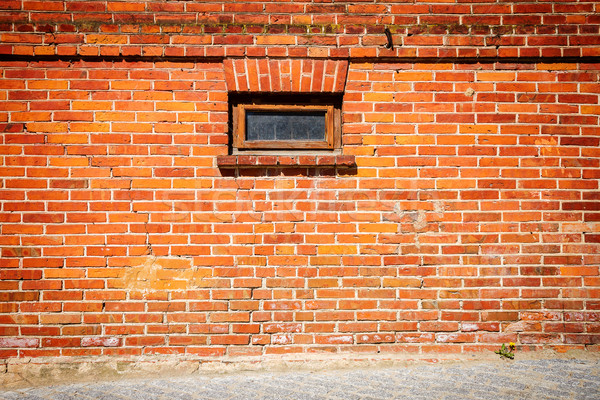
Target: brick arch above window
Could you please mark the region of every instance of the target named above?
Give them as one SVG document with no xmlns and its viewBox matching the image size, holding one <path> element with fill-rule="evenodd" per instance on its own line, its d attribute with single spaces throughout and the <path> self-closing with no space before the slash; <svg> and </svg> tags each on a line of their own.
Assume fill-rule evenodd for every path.
<svg viewBox="0 0 600 400">
<path fill-rule="evenodd" d="M 281 59 L 255 59 L 247 58 L 243 59 L 224 59 L 224 63 L 228 92 L 260 92 L 269 93 L 286 92 L 319 93 L 343 93 L 345 88 L 348 65 L 348 60 Z"/>
</svg>

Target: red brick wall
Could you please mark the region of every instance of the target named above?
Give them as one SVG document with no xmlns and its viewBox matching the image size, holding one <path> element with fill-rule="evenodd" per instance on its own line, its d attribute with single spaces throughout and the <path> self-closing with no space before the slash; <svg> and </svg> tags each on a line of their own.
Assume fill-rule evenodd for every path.
<svg viewBox="0 0 600 400">
<path fill-rule="evenodd" d="M 598 17 L 593 3 L 389 3 L 53 2 L 7 1 L 0 15 L 0 132 L 0 278 L 0 356 L 129 355 L 171 353 L 206 356 L 325 352 L 415 352 L 496 349 L 501 342 L 515 341 L 524 348 L 597 348 L 600 341 L 600 201 Z M 233 171 L 217 167 L 217 157 L 228 154 L 228 90 L 247 90 L 233 85 L 239 75 L 262 90 L 260 68 L 233 71 L 227 66 L 263 63 L 265 54 L 283 83 L 294 84 L 291 58 L 310 66 L 303 74 L 311 91 L 338 91 L 338 71 L 346 71 L 343 99 L 343 155 L 355 157 L 356 169 L 323 166 L 263 167 Z M 394 50 L 384 49 L 386 25 L 394 34 Z"/>
<path fill-rule="evenodd" d="M 4 0 L 0 6 L 0 54 L 29 55 L 96 56 L 265 57 L 496 57 L 596 57 L 600 55 L 600 17 L 597 3 L 572 0 L 539 2 L 534 1 L 508 2 L 497 0 L 427 0 L 416 4 L 394 1 L 365 0 L 359 1 L 219 1 L 84 1 L 80 0 L 52 1 Z M 381 46 L 387 42 L 383 32 L 387 26 L 393 35 L 395 46 L 392 51 Z"/>
</svg>

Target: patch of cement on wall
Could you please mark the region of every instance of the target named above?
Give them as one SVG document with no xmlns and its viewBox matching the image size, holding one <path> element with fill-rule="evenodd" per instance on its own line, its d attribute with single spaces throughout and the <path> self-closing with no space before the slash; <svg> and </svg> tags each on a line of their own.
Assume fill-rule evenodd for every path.
<svg viewBox="0 0 600 400">
<path fill-rule="evenodd" d="M 199 268 L 192 266 L 192 258 L 171 258 L 151 256 L 147 256 L 141 264 L 126 268 L 123 275 L 120 279 L 116 279 L 114 283 L 117 287 L 144 292 L 168 290 L 185 290 L 203 287 L 204 279 L 212 277 L 212 271 L 208 268 Z"/>
</svg>

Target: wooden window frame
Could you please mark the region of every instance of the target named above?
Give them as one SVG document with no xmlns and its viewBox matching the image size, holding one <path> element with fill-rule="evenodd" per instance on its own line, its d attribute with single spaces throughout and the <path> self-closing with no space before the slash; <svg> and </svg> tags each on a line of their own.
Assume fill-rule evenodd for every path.
<svg viewBox="0 0 600 400">
<path fill-rule="evenodd" d="M 262 151 L 271 152 L 279 150 L 290 151 L 334 152 L 341 149 L 341 106 L 339 102 L 316 98 L 312 96 L 308 97 L 300 95 L 299 101 L 294 101 L 298 96 L 292 95 L 280 98 L 257 95 L 250 98 L 244 98 L 231 103 L 231 143 L 233 153 L 254 153 Z M 281 140 L 259 140 L 252 141 L 246 140 L 246 111 L 263 111 L 268 112 L 279 111 L 283 112 L 325 111 L 325 139 L 321 141 Z"/>
</svg>

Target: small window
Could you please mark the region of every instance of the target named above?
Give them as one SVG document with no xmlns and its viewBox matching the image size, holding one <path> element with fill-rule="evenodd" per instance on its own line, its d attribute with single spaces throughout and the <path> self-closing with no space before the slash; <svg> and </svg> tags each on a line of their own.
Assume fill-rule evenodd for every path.
<svg viewBox="0 0 600 400">
<path fill-rule="evenodd" d="M 341 115 L 339 98 L 333 97 L 325 97 L 291 94 L 286 96 L 276 95 L 247 95 L 239 97 L 233 97 L 230 102 L 231 107 L 232 153 L 242 152 L 287 150 L 296 151 L 319 151 L 332 152 L 341 148 Z"/>
</svg>

